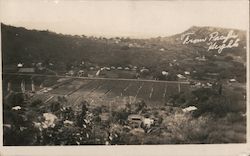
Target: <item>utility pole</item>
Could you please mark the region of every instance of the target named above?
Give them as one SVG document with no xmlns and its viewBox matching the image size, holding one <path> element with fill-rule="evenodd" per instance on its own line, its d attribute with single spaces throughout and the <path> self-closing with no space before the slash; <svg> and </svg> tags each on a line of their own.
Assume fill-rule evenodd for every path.
<svg viewBox="0 0 250 156">
<path fill-rule="evenodd" d="M 181 91 L 181 85 L 182 84 L 178 83 L 178 93 L 182 92 Z"/>
<path fill-rule="evenodd" d="M 22 80 L 21 85 L 21 89 L 22 93 L 25 93 L 25 82 L 26 81 Z"/>
<path fill-rule="evenodd" d="M 12 89 L 11 88 L 11 82 L 8 82 L 7 90 L 9 93 Z"/>
<path fill-rule="evenodd" d="M 31 80 L 31 88 L 32 92 L 35 92 L 35 87 L 34 82 L 32 77 Z"/>
</svg>

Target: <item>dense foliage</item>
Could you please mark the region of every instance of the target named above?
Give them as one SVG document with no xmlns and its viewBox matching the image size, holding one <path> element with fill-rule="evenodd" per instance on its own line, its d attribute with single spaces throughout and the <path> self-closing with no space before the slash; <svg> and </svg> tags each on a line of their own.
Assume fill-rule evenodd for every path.
<svg viewBox="0 0 250 156">
<path fill-rule="evenodd" d="M 30 103 L 23 100 L 24 99 L 23 94 L 18 94 L 14 93 L 9 96 L 5 102 L 3 116 L 4 114 L 4 145 L 72 145 L 89 144 L 93 144 L 92 125 L 92 117 L 90 112 L 88 112 L 87 103 L 83 101 L 80 106 L 82 110 L 75 111 L 70 107 L 64 107 L 59 104 L 61 103 L 54 102 L 47 106 L 43 102 L 39 100 Z M 49 115 L 47 118 L 44 114 Z M 51 117 L 55 117 L 55 121 L 54 118 L 50 119 Z"/>
<path fill-rule="evenodd" d="M 17 93 L 12 93 L 5 98 L 4 113 L 4 145 L 94 145 L 99 144 L 103 145 L 144 144 L 175 144 L 198 143 L 242 143 L 246 141 L 246 117 L 244 114 L 246 110 L 245 105 L 233 92 L 223 92 L 220 94 L 212 89 L 201 88 L 185 94 L 183 93 L 173 96 L 166 106 L 151 106 L 140 100 L 129 103 L 125 99 L 123 103 L 119 103 L 121 107 L 111 107 L 100 104 L 89 110 L 89 105 L 86 101 L 82 101 L 79 106 L 69 107 L 65 107 L 64 104 L 69 104 L 62 98 L 57 102 L 53 102 L 46 104 L 39 100 L 34 101 L 30 103 L 25 98 L 23 94 Z M 135 128 L 127 121 L 130 114 L 137 114 L 154 119 L 154 124 L 150 127 L 141 126 L 141 128 Z M 184 113 L 181 109 L 194 104 L 198 109 L 195 111 Z M 225 97 L 230 94 L 230 98 Z M 172 105 L 168 106 L 171 101 Z"/>
</svg>

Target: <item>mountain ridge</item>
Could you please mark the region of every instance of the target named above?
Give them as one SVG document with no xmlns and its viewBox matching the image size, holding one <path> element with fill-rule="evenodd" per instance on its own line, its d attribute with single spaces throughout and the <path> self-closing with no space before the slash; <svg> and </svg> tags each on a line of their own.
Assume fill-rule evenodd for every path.
<svg viewBox="0 0 250 156">
<path fill-rule="evenodd" d="M 226 49 L 220 54 L 215 50 L 208 52 L 206 43 L 190 44 L 183 44 L 181 40 L 177 40 L 185 33 L 194 31 L 198 38 L 202 37 L 216 30 L 225 36 L 230 29 L 203 27 L 194 26 L 183 32 L 172 36 L 144 39 L 138 39 L 122 38 L 118 37 L 109 39 L 102 37 L 97 38 L 92 36 L 88 37 L 83 35 L 81 36 L 64 35 L 48 31 L 28 30 L 22 27 L 14 27 L 1 23 L 2 39 L 2 51 L 3 65 L 16 64 L 23 61 L 26 64 L 30 64 L 33 62 L 41 62 L 46 63 L 51 62 L 58 65 L 58 69 L 64 69 L 72 64 L 80 63 L 82 60 L 91 62 L 95 64 L 106 66 L 126 66 L 130 65 L 143 66 L 154 69 L 157 68 L 163 69 L 167 66 L 174 60 L 180 60 L 193 59 L 204 56 L 210 58 L 215 55 L 220 55 L 221 57 L 225 57 L 229 55 L 236 58 L 240 56 L 240 61 L 246 62 L 246 53 L 244 48 L 246 45 L 246 34 L 244 31 L 233 29 L 233 31 L 239 34 L 240 44 L 237 48 Z"/>
</svg>

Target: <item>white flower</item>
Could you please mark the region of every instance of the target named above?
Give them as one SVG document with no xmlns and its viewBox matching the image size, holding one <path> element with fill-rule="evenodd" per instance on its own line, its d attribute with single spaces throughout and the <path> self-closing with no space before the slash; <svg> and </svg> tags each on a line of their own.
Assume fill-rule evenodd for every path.
<svg viewBox="0 0 250 156">
<path fill-rule="evenodd" d="M 184 112 L 188 112 L 192 111 L 197 110 L 197 107 L 193 106 L 188 106 L 190 107 L 187 107 L 181 110 Z"/>
<path fill-rule="evenodd" d="M 64 124 L 68 124 L 73 125 L 73 121 L 66 120 L 65 119 Z"/>
<path fill-rule="evenodd" d="M 52 127 L 52 129 L 55 125 L 55 123 L 54 123 L 57 118 L 54 114 L 50 113 L 44 113 L 43 116 L 45 119 L 44 123 L 43 121 L 42 123 L 42 127 L 45 128 Z"/>
</svg>

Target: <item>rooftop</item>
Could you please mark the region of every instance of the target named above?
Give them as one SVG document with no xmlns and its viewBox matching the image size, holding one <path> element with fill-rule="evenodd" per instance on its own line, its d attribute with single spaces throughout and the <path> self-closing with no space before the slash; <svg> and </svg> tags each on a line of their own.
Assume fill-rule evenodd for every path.
<svg viewBox="0 0 250 156">
<path fill-rule="evenodd" d="M 34 73 L 35 71 L 35 69 L 33 68 L 20 68 L 18 72 L 23 73 Z"/>
</svg>

